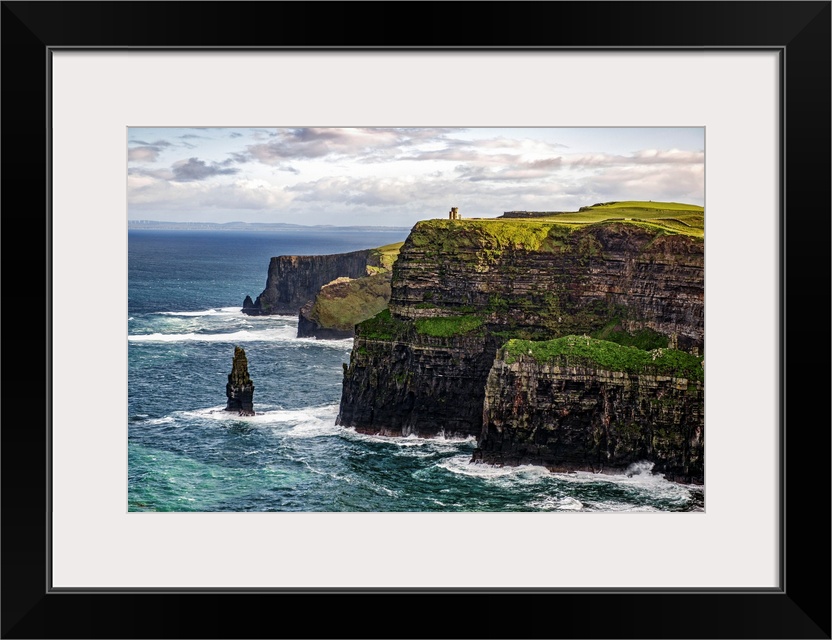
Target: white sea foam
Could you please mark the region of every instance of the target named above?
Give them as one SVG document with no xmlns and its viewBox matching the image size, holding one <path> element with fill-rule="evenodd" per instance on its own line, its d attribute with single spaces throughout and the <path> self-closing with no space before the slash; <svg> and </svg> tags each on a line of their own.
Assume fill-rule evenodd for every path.
<svg viewBox="0 0 832 640">
<path fill-rule="evenodd" d="M 245 421 L 247 425 L 256 428 L 273 428 L 277 434 L 297 438 L 306 438 L 337 434 L 341 428 L 335 426 L 335 419 L 337 415 L 338 405 L 327 405 L 296 410 L 277 409 L 262 411 L 255 410 L 255 416 L 240 416 L 235 412 L 225 410 L 225 404 L 212 407 L 190 411 L 180 412 L 183 417 L 217 421 L 220 425 L 221 423 Z"/>
<path fill-rule="evenodd" d="M 293 424 L 292 428 L 284 435 L 293 438 L 310 438 L 337 435 L 341 429 L 335 425 L 338 408 L 337 404 L 327 406 L 295 411 L 284 411 L 280 422 Z"/>
<path fill-rule="evenodd" d="M 128 340 L 132 342 L 226 342 L 233 343 L 263 341 L 287 342 L 297 340 L 295 336 L 296 330 L 290 327 L 278 327 L 259 330 L 243 330 L 225 333 L 158 333 L 129 335 Z"/>
<path fill-rule="evenodd" d="M 529 503 L 529 507 L 546 511 L 579 511 L 583 510 L 584 506 L 579 500 L 571 497 L 558 497 L 548 496 L 538 500 Z"/>
<path fill-rule="evenodd" d="M 342 429 L 344 437 L 354 440 L 393 445 L 404 448 L 424 447 L 437 449 L 452 450 L 458 448 L 461 444 L 472 443 L 476 441 L 473 436 L 465 438 L 447 438 L 444 436 L 439 436 L 428 438 L 419 437 L 413 434 L 404 437 L 398 436 L 392 436 L 372 435 L 359 433 L 352 427 L 346 427 Z"/>
<path fill-rule="evenodd" d="M 207 309 L 209 310 L 193 311 L 182 311 L 162 312 L 158 312 L 158 315 L 184 317 L 190 317 L 213 316 L 218 315 L 222 312 L 218 309 Z M 238 313 L 239 309 L 237 309 Z"/>
<path fill-rule="evenodd" d="M 450 472 L 457 474 L 481 478 L 488 480 L 495 479 L 501 479 L 519 483 L 538 482 L 541 478 L 550 477 L 550 473 L 543 467 L 534 465 L 508 466 L 498 466 L 487 464 L 470 462 L 470 456 L 464 455 L 458 455 L 444 460 L 436 465 Z"/>
<path fill-rule="evenodd" d="M 553 474 L 559 479 L 571 483 L 596 484 L 600 482 L 612 484 L 643 494 L 649 495 L 651 499 L 658 499 L 671 502 L 686 503 L 691 499 L 692 488 L 687 485 L 677 483 L 666 480 L 661 474 L 652 474 L 653 462 L 639 462 L 633 464 L 623 473 L 608 473 L 574 472 L 566 474 Z M 639 511 L 654 509 L 638 507 L 633 505 L 625 505 L 625 510 Z M 612 510 L 605 503 L 597 509 Z"/>
<path fill-rule="evenodd" d="M 318 347 L 341 350 L 348 354 L 352 346 L 352 339 L 336 340 L 317 340 L 313 338 L 297 338 L 297 327 L 284 325 L 259 328 L 243 329 L 231 332 L 205 332 L 165 333 L 158 332 L 146 334 L 136 334 L 128 335 L 129 342 L 165 343 L 196 342 L 231 343 L 254 342 L 273 342 L 294 345 L 301 348 Z"/>
<path fill-rule="evenodd" d="M 587 511 L 614 512 L 657 512 L 662 510 L 649 505 L 637 505 L 619 501 L 599 501 L 597 502 L 587 501 L 585 506 Z"/>
</svg>

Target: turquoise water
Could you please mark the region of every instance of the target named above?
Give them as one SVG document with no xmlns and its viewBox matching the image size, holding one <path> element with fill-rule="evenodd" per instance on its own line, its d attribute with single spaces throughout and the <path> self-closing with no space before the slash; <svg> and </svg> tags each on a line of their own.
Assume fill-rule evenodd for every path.
<svg viewBox="0 0 832 640">
<path fill-rule="evenodd" d="M 380 246 L 405 239 L 408 230 L 357 232 L 310 230 L 275 233 L 156 231 L 131 231 L 129 237 L 128 510 L 133 511 L 461 511 L 702 511 L 702 488 L 674 484 L 650 473 L 650 464 L 635 465 L 627 475 L 552 474 L 539 467 L 499 468 L 468 463 L 476 443 L 472 440 L 367 437 L 335 424 L 342 383 L 342 364 L 348 362 L 353 340 L 322 341 L 296 338 L 297 318 L 292 316 L 247 317 L 239 311 L 244 296 L 262 292 L 271 255 L 333 253 Z M 244 418 L 225 411 L 225 387 L 235 344 L 245 349 L 254 386 L 255 416 Z"/>
</svg>

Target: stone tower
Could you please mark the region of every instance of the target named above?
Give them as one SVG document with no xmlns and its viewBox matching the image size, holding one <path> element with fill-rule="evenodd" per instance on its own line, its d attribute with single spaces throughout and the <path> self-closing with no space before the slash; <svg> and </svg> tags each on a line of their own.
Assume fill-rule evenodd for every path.
<svg viewBox="0 0 832 640">
<path fill-rule="evenodd" d="M 449 219 L 452 220 L 461 220 L 461 217 L 458 211 L 458 207 L 452 207 L 449 213 Z"/>
</svg>

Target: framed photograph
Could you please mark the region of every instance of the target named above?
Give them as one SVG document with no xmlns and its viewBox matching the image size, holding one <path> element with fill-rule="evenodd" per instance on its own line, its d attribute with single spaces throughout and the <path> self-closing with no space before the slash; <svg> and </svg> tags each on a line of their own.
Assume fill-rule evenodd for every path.
<svg viewBox="0 0 832 640">
<path fill-rule="evenodd" d="M 807 321 L 829 306 L 830 3 L 603 3 L 584 3 L 484 4 L 463 22 L 429 4 L 407 4 L 414 21 L 398 43 L 368 26 L 375 5 L 275 3 L 3 3 L 6 302 L 2 603 L 3 637 L 434 637 L 830 637 L 828 402 L 829 373 L 816 354 L 828 352 L 828 332 Z M 356 605 L 378 606 L 380 596 L 396 606 L 474 604 L 442 631 L 418 614 L 403 633 L 358 619 Z M 334 613 L 324 621 L 284 621 L 249 615 L 305 600 Z M 534 410 L 558 395 L 558 438 L 536 427 Z M 651 417 L 649 439 L 633 431 L 634 408 Z M 578 424 L 596 434 L 571 450 L 567 435 Z M 15 309 L 46 290 L 34 313 Z M 828 304 L 807 303 L 807 283 Z M 477 614 L 484 597 L 502 613 Z"/>
</svg>

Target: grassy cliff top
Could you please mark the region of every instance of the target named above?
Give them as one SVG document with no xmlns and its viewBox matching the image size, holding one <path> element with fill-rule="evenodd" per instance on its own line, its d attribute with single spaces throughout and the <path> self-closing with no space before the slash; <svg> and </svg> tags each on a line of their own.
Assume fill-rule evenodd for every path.
<svg viewBox="0 0 832 640">
<path fill-rule="evenodd" d="M 391 269 L 404 243 L 399 242 L 372 249 L 370 249 L 372 261 L 378 264 L 377 269 L 386 270 Z M 370 265 L 371 271 L 375 265 Z"/>
<path fill-rule="evenodd" d="M 472 247 L 485 240 L 497 248 L 523 248 L 529 250 L 547 249 L 546 239 L 564 234 L 594 224 L 613 222 L 636 226 L 657 234 L 675 234 L 698 238 L 704 238 L 704 208 L 696 205 L 668 202 L 634 201 L 622 201 L 582 207 L 579 211 L 552 214 L 548 216 L 527 218 L 465 218 L 461 220 L 435 219 L 421 221 L 413 228 L 426 236 L 421 240 L 425 244 L 431 242 L 430 231 L 448 232 L 459 231 L 456 240 L 466 241 L 460 236 L 468 236 Z M 419 245 L 419 238 L 414 238 L 415 243 Z"/>
<path fill-rule="evenodd" d="M 323 327 L 347 331 L 352 330 L 355 325 L 374 316 L 387 307 L 390 296 L 390 273 L 380 273 L 355 279 L 339 278 L 324 286 L 320 289 L 310 313 L 310 317 L 315 320 Z"/>
<path fill-rule="evenodd" d="M 631 201 L 603 203 L 582 208 L 578 211 L 559 214 L 546 218 L 564 223 L 586 224 L 610 221 L 621 221 L 645 227 L 655 227 L 671 233 L 676 233 L 700 238 L 704 236 L 704 208 L 700 206 L 673 202 Z"/>
<path fill-rule="evenodd" d="M 540 363 L 549 363 L 564 366 L 588 366 L 610 371 L 620 371 L 635 374 L 666 375 L 696 381 L 704 381 L 703 358 L 675 349 L 656 349 L 649 351 L 584 336 L 571 335 L 547 341 L 509 340 L 503 348 L 507 362 L 514 362 L 523 357 L 529 357 Z"/>
</svg>

